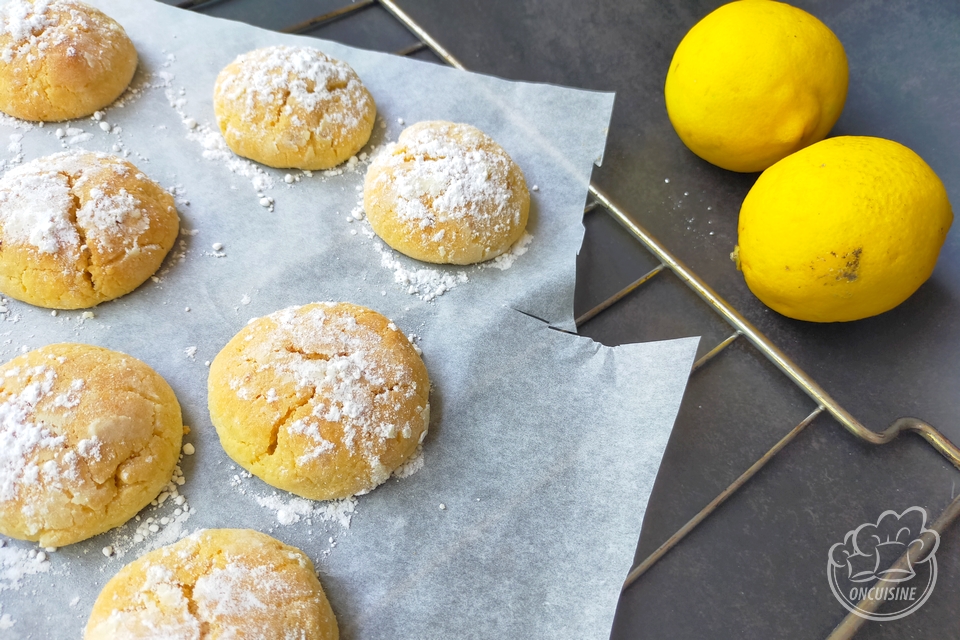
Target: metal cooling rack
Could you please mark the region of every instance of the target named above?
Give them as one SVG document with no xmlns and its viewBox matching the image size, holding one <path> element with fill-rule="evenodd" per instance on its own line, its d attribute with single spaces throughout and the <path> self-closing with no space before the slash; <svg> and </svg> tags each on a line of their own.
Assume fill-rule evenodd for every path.
<svg viewBox="0 0 960 640">
<path fill-rule="evenodd" d="M 732 332 L 696 361 L 690 375 L 695 375 L 734 342 L 746 340 L 753 349 L 755 357 L 766 359 L 815 403 L 813 410 L 735 480 L 629 573 L 622 588 L 627 589 L 721 505 L 744 485 L 822 413 L 827 413 L 842 427 L 862 441 L 876 445 L 888 444 L 903 432 L 915 432 L 947 460 L 960 470 L 960 449 L 934 427 L 918 418 L 899 418 L 881 433 L 866 427 L 832 398 L 815 380 L 802 370 L 773 343 L 644 228 L 622 207 L 616 203 L 595 184 L 589 186 L 590 199 L 583 213 L 602 211 L 620 223 L 660 264 L 575 319 L 578 328 L 597 316 L 666 270 L 674 274 L 728 324 Z M 417 42 L 393 51 L 397 55 L 427 58 L 432 53 L 438 61 L 461 70 L 468 69 L 392 0 L 357 0 L 351 4 L 339 7 L 278 30 L 285 33 L 307 34 L 375 7 L 384 9 L 416 38 Z M 828 640 L 851 639 L 865 623 L 865 619 L 850 612 L 829 636 Z M 960 515 L 960 496 L 956 496 L 929 528 L 941 535 Z M 188 0 L 170 3 L 180 8 L 194 10 L 240 0 Z M 922 560 L 923 552 L 912 553 L 912 548 L 893 564 L 902 566 Z M 877 600 L 864 600 L 859 603 L 860 610 L 873 612 L 879 605 Z M 324 31 L 323 37 L 337 39 L 337 33 Z M 877 587 L 890 586 L 881 580 Z"/>
</svg>

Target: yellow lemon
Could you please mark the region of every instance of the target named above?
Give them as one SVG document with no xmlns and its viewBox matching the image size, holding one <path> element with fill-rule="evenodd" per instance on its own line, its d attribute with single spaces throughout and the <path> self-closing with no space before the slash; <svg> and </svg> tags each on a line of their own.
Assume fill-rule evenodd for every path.
<svg viewBox="0 0 960 640">
<path fill-rule="evenodd" d="M 698 156 L 722 168 L 742 172 L 761 171 L 784 157 L 825 137 L 841 114 L 847 94 L 848 66 L 843 46 L 831 30 L 818 19 L 800 9 L 773 0 L 742 0 L 724 5 L 705 17 L 686 34 L 675 53 L 666 78 L 665 99 L 668 115 L 681 140 Z"/>
<path fill-rule="evenodd" d="M 893 141 L 870 137 L 835 137 L 816 143 L 778 162 L 763 172 L 742 203 L 738 227 L 738 246 L 733 255 L 751 291 L 770 308 L 791 318 L 819 322 L 848 321 L 880 314 L 905 301 L 931 274 L 953 218 L 946 191 L 939 177 L 915 152 Z"/>
</svg>

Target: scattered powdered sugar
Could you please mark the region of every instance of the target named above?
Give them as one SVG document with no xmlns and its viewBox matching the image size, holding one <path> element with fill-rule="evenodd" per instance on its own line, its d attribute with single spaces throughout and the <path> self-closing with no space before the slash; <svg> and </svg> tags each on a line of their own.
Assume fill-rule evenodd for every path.
<svg viewBox="0 0 960 640">
<path fill-rule="evenodd" d="M 381 242 L 377 241 L 374 246 L 381 253 L 381 266 L 394 272 L 394 282 L 405 288 L 407 293 L 416 296 L 425 301 L 431 301 L 461 284 L 469 281 L 467 274 L 462 271 L 455 273 L 446 272 L 436 269 L 424 267 L 409 267 L 400 259 L 396 253 Z"/>
<path fill-rule="evenodd" d="M 13 627 L 16 621 L 12 619 L 10 615 L 2 612 L 2 606 L 0 606 L 0 631 L 9 629 Z"/>
<path fill-rule="evenodd" d="M 157 89 L 169 87 L 173 78 L 172 74 L 163 71 L 152 74 L 142 72 L 142 65 L 138 70 L 137 74 L 134 79 L 121 96 L 109 105 L 109 109 L 119 108 L 123 108 L 135 102 L 149 89 Z M 115 129 L 112 133 L 119 135 Z"/>
<path fill-rule="evenodd" d="M 49 572 L 51 565 L 45 554 L 41 555 L 36 549 L 24 549 L 11 546 L 0 537 L 0 591 L 9 590 L 19 590 L 26 576 Z"/>
<path fill-rule="evenodd" d="M 153 515 L 138 515 L 122 526 L 109 532 L 111 539 L 110 545 L 104 549 L 104 555 L 122 558 L 131 550 L 136 549 L 138 555 L 175 542 L 188 534 L 185 525 L 193 512 L 185 496 L 179 493 L 179 487 L 186 483 L 180 464 L 175 467 L 170 481 L 148 508 Z"/>
<path fill-rule="evenodd" d="M 533 236 L 525 231 L 513 246 L 506 252 L 487 262 L 477 265 L 481 268 L 495 268 L 501 270 L 506 270 L 513 266 L 517 259 L 529 251 L 529 246 L 533 240 Z"/>
<path fill-rule="evenodd" d="M 206 159 L 221 163 L 234 174 L 249 179 L 253 187 L 257 192 L 257 203 L 264 197 L 261 193 L 276 186 L 274 178 L 254 163 L 239 157 L 231 151 L 220 133 L 203 124 L 198 124 L 193 129 L 187 128 L 186 139 L 199 143 L 203 150 L 201 155 Z"/>
<path fill-rule="evenodd" d="M 21 120 L 8 115 L 0 113 L 0 125 L 13 129 L 24 131 L 29 131 L 35 128 L 35 124 L 28 121 Z"/>
<path fill-rule="evenodd" d="M 424 465 L 424 458 L 422 445 L 418 445 L 417 449 L 411 458 L 395 470 L 392 475 L 397 478 L 403 479 L 413 475 L 422 469 Z"/>
<path fill-rule="evenodd" d="M 313 445 L 311 449 L 297 458 L 297 465 L 303 465 L 325 453 L 331 452 L 335 449 L 335 445 L 331 442 L 323 438 L 316 423 L 302 419 L 294 422 L 288 428 L 289 432 L 307 436 L 312 439 Z M 334 407 L 323 417 L 330 420 L 338 420 L 340 417 L 340 410 Z M 269 391 L 274 391 L 274 397 L 276 397 L 276 392 L 272 389 Z M 268 402 L 270 402 L 269 396 L 268 392 Z"/>
<path fill-rule="evenodd" d="M 7 147 L 7 151 L 12 157 L 8 160 L 0 163 L 0 170 L 6 170 L 22 163 L 24 158 L 22 141 L 24 135 L 20 133 L 9 134 L 10 141 Z"/>
<path fill-rule="evenodd" d="M 186 103 L 185 90 L 181 88 L 179 92 L 167 87 L 165 94 L 169 104 L 180 117 L 186 131 L 186 138 L 200 145 L 202 149 L 202 158 L 223 164 L 229 171 L 241 177 L 249 179 L 257 194 L 258 201 L 265 197 L 262 192 L 275 186 L 275 179 L 255 163 L 235 155 L 229 148 L 219 131 L 199 122 L 187 114 L 185 110 Z M 273 210 L 272 202 L 267 208 Z"/>
<path fill-rule="evenodd" d="M 186 196 L 186 189 L 181 183 L 168 188 L 167 190 L 174 198 L 177 205 L 181 207 L 190 206 L 190 201 Z"/>
<path fill-rule="evenodd" d="M 353 517 L 357 512 L 358 501 L 355 497 L 323 502 L 304 499 L 290 494 L 280 494 L 275 491 L 268 495 L 258 495 L 248 492 L 245 482 L 253 477 L 248 471 L 241 470 L 230 479 L 230 485 L 241 495 L 253 497 L 259 506 L 273 513 L 278 526 L 296 525 L 312 536 L 326 536 L 328 547 L 320 551 L 315 545 L 310 549 L 321 558 L 328 556 L 337 544 L 337 540 L 349 530 Z"/>
<path fill-rule="evenodd" d="M 278 523 L 283 526 L 287 526 L 308 520 L 307 524 L 312 526 L 314 521 L 335 523 L 344 529 L 349 529 L 357 504 L 356 497 L 324 502 L 316 502 L 297 497 L 284 498 L 275 492 L 268 496 L 253 496 L 257 503 L 262 507 L 274 512 Z"/>
<path fill-rule="evenodd" d="M 59 395 L 53 400 L 53 407 L 71 409 L 79 405 L 80 401 L 80 391 L 85 387 L 85 381 L 82 379 L 74 379 L 71 384 L 67 392 Z M 99 439 L 94 436 L 90 438 L 82 440 L 77 443 L 77 448 L 81 455 L 85 457 L 93 457 L 99 461 L 99 451 L 100 443 Z"/>
<path fill-rule="evenodd" d="M 68 127 L 62 140 L 65 145 L 72 145 L 81 144 L 93 139 L 94 135 L 78 127 Z M 59 128 L 57 132 L 61 131 Z"/>
</svg>

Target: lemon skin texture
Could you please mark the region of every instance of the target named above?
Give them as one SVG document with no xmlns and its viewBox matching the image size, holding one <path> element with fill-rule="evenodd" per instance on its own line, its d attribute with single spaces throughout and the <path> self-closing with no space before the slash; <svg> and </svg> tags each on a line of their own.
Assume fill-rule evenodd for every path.
<svg viewBox="0 0 960 640">
<path fill-rule="evenodd" d="M 769 307 L 787 317 L 816 322 L 850 321 L 883 313 L 904 301 L 930 277 L 953 218 L 946 190 L 937 175 L 915 152 L 893 141 L 869 137 L 838 137 L 824 140 L 783 159 L 763 172 L 744 200 L 740 212 L 738 228 L 739 247 L 733 252 L 750 290 Z"/>
<path fill-rule="evenodd" d="M 839 118 L 846 99 L 848 83 L 848 63 L 842 44 L 832 31 L 818 19 L 803 10 L 773 0 L 742 0 L 721 6 L 697 23 L 680 42 L 670 65 L 665 84 L 665 101 L 669 118 L 683 143 L 699 157 L 723 168 L 739 172 L 760 172 L 784 157 L 824 138 Z"/>
</svg>

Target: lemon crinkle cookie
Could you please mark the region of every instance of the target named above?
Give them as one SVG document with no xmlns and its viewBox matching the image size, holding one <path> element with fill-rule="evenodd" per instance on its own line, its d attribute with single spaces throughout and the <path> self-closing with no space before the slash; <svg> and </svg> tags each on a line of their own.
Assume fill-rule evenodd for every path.
<svg viewBox="0 0 960 640">
<path fill-rule="evenodd" d="M 415 348 L 393 322 L 373 310 L 347 303 L 318 303 L 285 309 L 251 322 L 223 348 L 211 365 L 208 386 L 210 415 L 225 451 L 244 468 L 274 486 L 310 499 L 337 499 L 368 492 L 388 479 L 392 472 L 413 456 L 426 434 L 429 422 L 429 381 L 427 371 Z"/>
<path fill-rule="evenodd" d="M 0 292 L 38 306 L 63 309 L 91 307 L 132 291 L 156 271 L 178 235 L 179 221 L 172 196 L 128 162 L 108 154 L 81 152 L 64 152 L 38 159 L 9 171 L 0 181 Z"/>
<path fill-rule="evenodd" d="M 311 170 L 327 169 L 342 163 L 360 150 L 370 138 L 376 115 L 376 107 L 372 96 L 350 66 L 315 49 L 304 47 L 273 46 L 240 55 L 218 74 L 214 91 L 214 109 L 218 124 L 228 146 L 239 155 L 272 167 Z"/>
<path fill-rule="evenodd" d="M 94 605 L 85 630 L 84 640 L 231 638 L 257 640 L 338 640 L 339 634 L 336 619 L 309 558 L 301 551 L 256 531 L 232 529 L 211 529 L 199 531 L 173 544 L 153 551 L 127 565 L 105 585 Z"/>
<path fill-rule="evenodd" d="M 473 126 L 442 121 L 419 122 L 404 130 L 396 143 L 392 143 L 376 156 L 367 171 L 363 191 L 364 209 L 374 230 L 389 246 L 410 257 L 431 263 L 470 264 L 489 260 L 507 251 L 523 234 L 528 220 L 530 198 L 522 171 L 504 150 L 491 138 Z"/>
<path fill-rule="evenodd" d="M 61 121 L 87 116 L 108 105 L 121 95 L 132 79 L 137 65 L 137 51 L 120 25 L 97 9 L 73 0 L 11 0 L 0 8 L 0 111 L 18 118 L 35 121 Z"/>
<path fill-rule="evenodd" d="M 56 547 L 78 542 L 124 523 L 157 496 L 169 481 L 177 461 L 183 432 L 180 408 L 173 391 L 160 375 L 138 359 L 97 346 L 64 343 L 45 346 L 20 356 L 0 367 L 0 534 Z"/>
</svg>

